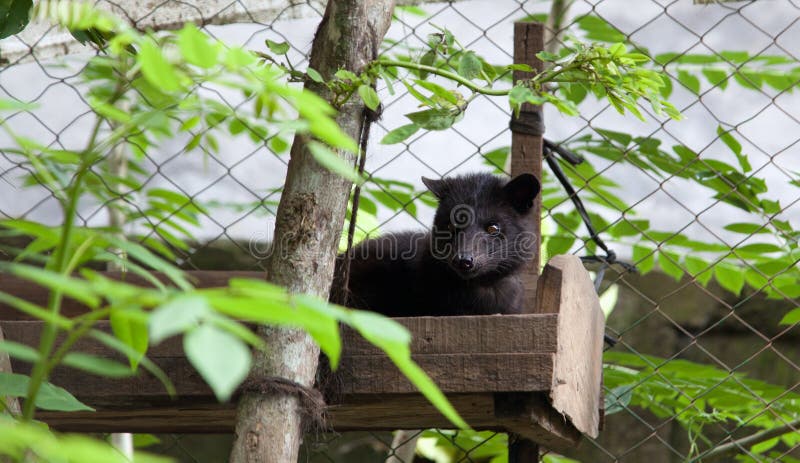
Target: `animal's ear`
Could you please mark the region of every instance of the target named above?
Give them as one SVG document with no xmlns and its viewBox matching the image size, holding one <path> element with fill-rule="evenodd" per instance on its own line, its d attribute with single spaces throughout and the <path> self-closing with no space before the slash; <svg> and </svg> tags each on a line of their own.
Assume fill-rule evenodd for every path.
<svg viewBox="0 0 800 463">
<path fill-rule="evenodd" d="M 534 175 L 530 174 L 521 174 L 510 181 L 502 188 L 508 200 L 516 210 L 522 213 L 527 212 L 533 206 L 533 202 L 540 190 L 540 183 Z"/>
<path fill-rule="evenodd" d="M 444 179 L 438 180 L 432 179 L 424 177 L 421 177 L 421 180 L 431 193 L 433 193 L 438 199 L 442 199 L 445 196 L 447 188 L 447 183 Z"/>
</svg>

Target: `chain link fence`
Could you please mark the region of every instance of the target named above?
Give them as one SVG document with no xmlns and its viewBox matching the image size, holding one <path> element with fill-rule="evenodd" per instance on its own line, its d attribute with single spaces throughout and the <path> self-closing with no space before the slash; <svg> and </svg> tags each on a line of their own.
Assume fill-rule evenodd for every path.
<svg viewBox="0 0 800 463">
<path fill-rule="evenodd" d="M 593 224 L 622 260 L 638 265 L 639 275 L 610 265 L 600 286 L 609 332 L 621 341 L 606 353 L 606 426 L 598 439 L 586 441 L 567 456 L 582 462 L 800 461 L 800 332 L 791 311 L 799 306 L 797 227 L 800 222 L 800 102 L 795 89 L 800 78 L 800 5 L 791 0 L 732 2 L 698 5 L 686 0 L 523 2 L 512 0 L 419 3 L 398 8 L 383 51 L 417 60 L 425 53 L 429 36 L 449 29 L 462 46 L 499 65 L 512 62 L 512 22 L 527 19 L 546 20 L 551 10 L 564 15 L 549 21 L 557 41 L 567 44 L 572 36 L 609 45 L 620 41 L 647 53 L 670 78 L 670 98 L 686 117 L 681 121 L 668 121 L 642 107 L 646 122 L 619 115 L 605 100 L 576 96 L 581 115 L 567 118 L 545 107 L 546 137 L 586 159 L 584 164 L 560 163 L 588 207 Z M 261 269 L 285 172 L 291 133 L 286 130 L 233 138 L 188 127 L 178 135 L 153 141 L 150 149 L 130 153 L 132 168 L 150 192 L 135 191 L 126 200 L 134 211 L 177 196 L 198 220 L 188 229 L 166 216 L 160 223 L 130 222 L 125 229 L 131 236 L 164 242 L 187 269 L 248 270 Z M 511 135 L 507 127 L 511 115 L 505 100 L 483 96 L 475 98 L 461 121 L 445 131 L 421 131 L 399 144 L 383 145 L 378 142 L 416 108 L 416 101 L 405 88 L 378 87 L 384 110 L 369 143 L 366 171 L 370 177 L 361 199 L 357 237 L 429 225 L 435 205 L 425 194 L 420 179 L 478 170 L 504 171 Z M 82 147 L 93 120 L 81 73 L 93 52 L 56 30 L 36 26 L 3 43 L 5 63 L 0 69 L 0 96 L 38 105 L 5 118 L 15 132 L 57 149 Z M 143 27 L 174 27 L 185 20 L 198 21 L 214 37 L 264 52 L 266 40 L 288 43 L 287 61 L 304 70 L 313 34 L 325 6 L 318 2 L 98 2 Z M 417 462 L 503 462 L 507 437 L 502 434 L 427 430 L 406 434 L 417 443 Z M 57 201 L 47 188 L 26 186 L 27 170 L 4 152 L 0 159 L 0 216 L 59 223 Z M 398 456 L 391 432 L 308 435 L 301 462 L 381 461 Z M 566 195 L 549 172 L 544 173 L 544 253 L 597 253 Z M 167 435 L 153 446 L 186 462 L 221 461 L 227 454 L 230 436 Z M 103 226 L 112 221 L 107 204 L 84 203 L 79 206 L 84 225 Z M 195 89 L 233 108 L 250 103 L 210 87 Z M 566 457 L 545 452 L 544 461 L 570 461 Z M 211 125 L 234 123 L 202 114 Z M 2 133 L 2 147 L 12 141 Z"/>
</svg>

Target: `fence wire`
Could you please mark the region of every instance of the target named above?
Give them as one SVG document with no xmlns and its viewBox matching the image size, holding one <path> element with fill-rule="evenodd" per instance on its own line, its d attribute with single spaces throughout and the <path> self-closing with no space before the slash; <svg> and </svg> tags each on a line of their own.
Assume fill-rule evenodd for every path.
<svg viewBox="0 0 800 463">
<path fill-rule="evenodd" d="M 608 329 L 621 340 L 606 360 L 606 425 L 598 439 L 589 439 L 567 456 L 582 462 L 638 462 L 713 461 L 799 461 L 800 347 L 797 323 L 778 325 L 783 315 L 798 306 L 797 254 L 753 265 L 752 254 L 777 252 L 786 242 L 762 232 L 768 229 L 785 230 L 791 237 L 800 219 L 799 175 L 800 103 L 796 91 L 800 54 L 800 5 L 791 0 L 730 2 L 700 6 L 686 0 L 577 0 L 561 2 L 569 7 L 556 36 L 565 42 L 571 36 L 608 43 L 626 41 L 658 57 L 658 65 L 671 79 L 671 99 L 687 118 L 670 122 L 642 107 L 648 122 L 631 121 L 603 102 L 584 100 L 580 116 L 567 118 L 546 107 L 547 138 L 588 158 L 592 168 L 561 163 L 582 199 L 588 200 L 594 227 L 613 238 L 610 244 L 620 257 L 637 265 L 643 274 L 609 270 L 600 289 L 611 301 Z M 167 242 L 186 269 L 261 269 L 288 159 L 285 146 L 291 135 L 275 132 L 260 140 L 208 138 L 190 129 L 148 151 L 140 161 L 146 186 L 180 193 L 201 213 L 197 227 L 182 232 L 169 221 L 128 226 L 129 234 Z M 396 146 L 377 143 L 417 104 L 404 88 L 378 88 L 385 109 L 370 140 L 366 170 L 371 180 L 365 188 L 358 227 L 362 235 L 429 226 L 434 205 L 424 196 L 420 176 L 435 177 L 476 170 L 503 170 L 511 134 L 507 127 L 511 115 L 505 101 L 480 95 L 472 102 L 463 120 L 444 132 L 420 132 Z M 37 104 L 38 108 L 15 112 L 5 120 L 14 130 L 51 147 L 70 149 L 82 145 L 93 121 L 81 75 L 91 50 L 74 44 L 61 48 L 77 54 L 58 57 L 59 31 L 40 27 L 5 41 L 4 56 L 10 61 L 0 68 L 0 96 Z M 383 51 L 419 57 L 437 26 L 451 30 L 461 44 L 499 65 L 512 62 L 513 21 L 546 18 L 552 2 L 486 0 L 423 4 L 398 8 Z M 263 51 L 265 39 L 289 43 L 288 59 L 298 70 L 305 67 L 313 33 L 325 7 L 317 2 L 267 2 L 271 7 L 248 11 L 260 2 L 213 2 L 213 7 L 169 0 L 152 4 L 96 2 L 125 13 L 136 26 L 153 26 L 164 9 L 191 10 L 206 32 L 224 41 Z M 496 433 L 461 435 L 443 429 L 410 432 L 417 445 L 416 461 L 501 463 L 507 436 Z M 376 462 L 399 457 L 391 432 L 307 435 L 301 462 Z M 5 152 L 0 155 L 0 216 L 59 223 L 57 200 L 47 188 L 24 186 L 26 168 Z M 584 255 L 596 252 L 554 179 L 546 174 L 544 205 L 545 253 L 569 252 Z M 161 435 L 154 448 L 188 462 L 219 461 L 226 456 L 231 436 Z M 730 193 L 710 194 L 689 179 L 710 183 L 714 178 L 737 192 L 765 180 L 775 204 L 734 204 Z M 680 156 L 685 149 L 699 155 L 668 173 L 647 155 L 672 150 Z M 85 203 L 79 208 L 84 225 L 108 225 L 108 205 Z M 248 103 L 209 87 L 197 90 L 235 108 Z M 143 211 L 151 197 L 133 191 L 127 201 Z M 721 161 L 742 164 L 741 175 L 728 175 Z M 609 375 L 630 374 L 627 382 L 609 387 Z M 544 451 L 544 461 L 569 461 L 567 457 Z M 679 374 L 689 361 L 709 367 L 690 369 L 688 376 Z M 718 457 L 703 453 L 728 446 L 733 450 Z M 747 208 L 761 216 L 755 226 L 735 225 L 751 223 Z M 737 201 L 765 200 L 759 196 L 740 194 Z M 741 439 L 771 429 L 773 433 L 754 440 Z M 657 261 L 661 272 L 646 273 Z"/>
</svg>

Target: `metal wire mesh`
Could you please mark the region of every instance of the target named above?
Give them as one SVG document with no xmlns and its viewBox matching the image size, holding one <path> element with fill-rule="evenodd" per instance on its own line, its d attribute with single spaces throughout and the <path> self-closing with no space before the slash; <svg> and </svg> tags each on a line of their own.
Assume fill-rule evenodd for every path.
<svg viewBox="0 0 800 463">
<path fill-rule="evenodd" d="M 659 66 L 673 79 L 672 100 L 686 116 L 686 121 L 667 121 L 641 107 L 649 122 L 633 123 L 604 102 L 584 101 L 579 117 L 567 118 L 546 109 L 547 137 L 583 154 L 594 154 L 592 172 L 565 165 L 580 194 L 611 205 L 592 216 L 602 234 L 631 223 L 634 229 L 615 245 L 620 256 L 642 266 L 657 256 L 662 268 L 678 268 L 678 281 L 659 273 L 644 276 L 608 271 L 603 286 L 620 294 L 607 326 L 622 341 L 612 350 L 633 354 L 653 371 L 624 390 L 606 389 L 607 405 L 619 411 L 608 417 L 602 435 L 568 454 L 581 461 L 683 461 L 698 456 L 698 443 L 710 449 L 734 443 L 736 449 L 724 458 L 746 461 L 798 461 L 799 439 L 764 439 L 775 446 L 763 452 L 736 440 L 761 428 L 755 426 L 765 415 L 777 421 L 786 435 L 800 431 L 778 406 L 800 392 L 798 325 L 778 326 L 781 316 L 797 305 L 798 285 L 790 276 L 798 257 L 776 271 L 753 265 L 744 249 L 758 241 L 760 229 L 738 234 L 724 226 L 749 218 L 722 196 L 710 195 L 692 186 L 683 174 L 691 169 L 715 173 L 726 141 L 718 127 L 734 136 L 748 155 L 751 169 L 732 183 L 732 188 L 763 177 L 781 203 L 759 223 L 765 226 L 781 221 L 798 224 L 800 195 L 788 185 L 797 181 L 800 114 L 793 70 L 800 58 L 800 5 L 790 0 L 726 3 L 701 7 L 685 1 L 574 0 L 561 29 L 592 40 L 628 41 L 664 57 Z M 142 158 L 146 186 L 178 191 L 202 211 L 200 225 L 187 233 L 194 239 L 187 247 L 172 246 L 189 269 L 258 269 L 264 256 L 288 156 L 282 146 L 288 135 L 272 132 L 264 139 L 236 139 L 190 145 L 201 134 L 190 131 L 162 142 Z M 428 225 L 434 208 L 424 198 L 420 177 L 499 167 L 496 154 L 510 143 L 509 110 L 504 102 L 481 95 L 472 102 L 464 120 L 444 132 L 421 132 L 398 145 L 386 146 L 376 142 L 403 121 L 402 115 L 414 109 L 415 101 L 403 88 L 379 88 L 385 113 L 372 135 L 366 169 L 373 180 L 366 188 L 362 208 L 373 213 L 375 221 L 358 223 L 364 235 Z M 17 112 L 5 120 L 17 131 L 49 146 L 68 150 L 84 143 L 92 118 L 80 75 L 89 54 L 55 58 L 60 33 L 54 29 L 35 28 L 3 49 L 10 62 L 0 69 L 0 96 L 38 104 L 39 108 Z M 512 61 L 512 22 L 548 13 L 551 2 L 487 1 L 426 4 L 398 10 L 384 52 L 419 56 L 435 26 L 447 26 L 464 46 L 501 65 Z M 266 38 L 291 44 L 287 59 L 302 69 L 323 7 L 318 2 L 276 2 L 276 6 L 252 11 L 250 2 L 222 2 L 201 8 L 170 0 L 146 7 L 100 1 L 140 25 L 174 24 L 155 19 L 168 8 L 190 9 L 208 33 L 225 41 L 263 50 Z M 59 222 L 55 199 L 48 189 L 24 187 L 25 167 L 3 152 L 0 161 L 0 216 Z M 389 432 L 308 436 L 301 462 L 380 461 L 396 455 Z M 620 152 L 628 161 L 654 140 L 692 150 L 700 156 L 671 175 L 659 175 L 637 163 L 611 159 L 595 141 L 599 129 L 626 132 L 639 138 Z M 505 446 L 505 435 L 492 433 L 468 442 L 447 431 L 426 431 L 423 437 L 447 450 L 414 460 L 435 461 L 497 462 L 491 450 Z M 759 413 L 721 419 L 698 430 L 680 418 L 699 407 L 712 414 L 715 408 L 704 402 L 710 393 L 728 388 L 739 393 L 738 401 L 761 403 Z M 584 254 L 596 252 L 582 232 L 564 225 L 571 220 L 567 197 L 546 201 L 545 221 L 560 234 L 547 249 Z M 688 404 L 673 414 L 660 414 L 625 401 L 623 396 L 654 379 Z M 741 295 L 707 281 L 710 266 L 732 258 L 751 272 Z M 670 377 L 670 368 L 685 360 L 710 365 L 728 374 L 711 378 L 703 391 Z M 162 436 L 159 449 L 185 461 L 215 461 L 193 436 Z M 734 253 L 723 255 L 683 248 L 685 254 L 664 252 L 679 236 L 732 248 Z M 144 238 L 164 239 L 177 232 L 166 217 L 162 223 L 131 225 L 128 231 Z M 84 225 L 105 225 L 109 219 L 106 204 L 86 204 L 79 208 Z M 712 56 L 720 69 L 704 68 L 702 82 L 691 67 L 706 64 L 698 55 Z M 209 87 L 196 92 L 217 93 L 220 102 L 235 107 L 246 103 Z M 613 212 L 616 202 L 600 175 L 618 182 L 615 192 L 627 203 Z M 136 208 L 146 208 L 147 198 L 133 191 L 128 201 Z M 758 379 L 782 388 L 771 395 L 748 379 Z M 750 68 L 774 65 L 774 75 L 749 72 Z M 693 255 L 703 256 L 704 268 L 691 265 Z M 635 219 L 648 219 L 651 227 L 637 228 Z M 215 444 L 223 449 L 230 442 L 220 437 Z M 558 455 L 544 453 L 545 460 L 558 461 Z M 769 81 L 789 76 L 790 83 Z M 242 24 L 213 25 L 234 20 Z M 82 50 L 72 43 L 69 52 Z"/>
</svg>

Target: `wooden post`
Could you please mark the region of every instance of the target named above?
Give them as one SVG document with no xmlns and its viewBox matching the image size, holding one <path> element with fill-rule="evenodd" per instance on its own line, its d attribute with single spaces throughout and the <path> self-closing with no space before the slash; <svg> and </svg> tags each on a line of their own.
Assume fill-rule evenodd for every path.
<svg viewBox="0 0 800 463">
<path fill-rule="evenodd" d="M 334 271 L 334 262 L 352 183 L 317 163 L 307 147 L 307 136 L 296 136 L 291 151 L 287 175 L 276 217 L 275 238 L 267 265 L 268 279 L 293 291 L 328 298 Z M 258 462 L 273 463 L 294 463 L 297 459 L 299 446 L 303 437 L 303 418 L 308 411 L 301 400 L 313 386 L 320 349 L 306 332 L 297 330 L 262 327 L 258 332 L 269 349 L 257 352 L 250 380 L 253 388 L 245 392 L 239 401 L 234 443 L 230 459 L 232 463 Z M 394 0 L 329 0 L 311 48 L 310 65 L 329 80 L 339 68 L 358 73 L 378 55 L 380 45 L 389 26 L 394 8 Z M 364 116 L 365 107 L 358 98 L 352 98 L 338 110 L 336 121 L 351 138 L 358 140 L 368 121 Z M 326 86 L 309 81 L 306 88 L 329 100 L 332 95 Z M 273 388 L 275 377 L 291 387 Z M 352 162 L 354 153 L 340 152 L 341 157 Z"/>
<path fill-rule="evenodd" d="M 512 136 L 510 169 L 512 177 L 525 173 L 531 173 L 541 180 L 542 170 L 543 136 L 544 127 L 541 107 L 526 103 L 522 105 L 519 117 L 513 117 L 511 122 Z M 544 64 L 535 56 L 544 48 L 544 27 L 541 23 L 517 22 L 514 26 L 514 64 L 526 64 L 540 72 Z M 533 305 L 536 299 L 536 282 L 539 274 L 540 262 L 539 254 L 541 239 L 541 194 L 534 203 L 531 220 L 535 221 L 534 228 L 538 242 L 535 258 L 524 268 L 526 312 L 533 312 Z M 513 77 L 515 81 L 531 78 L 534 74 L 515 70 Z"/>
<path fill-rule="evenodd" d="M 542 176 L 543 138 L 544 126 L 541 106 L 536 106 L 526 103 L 522 107 L 518 117 L 512 117 L 511 125 L 512 135 L 510 169 L 512 177 L 525 173 L 531 173 L 541 180 Z M 543 63 L 536 56 L 544 47 L 544 27 L 541 23 L 525 22 L 516 22 L 514 26 L 514 64 L 527 64 L 540 73 L 543 69 Z M 535 312 L 536 292 L 540 264 L 541 230 L 541 194 L 534 203 L 531 219 L 534 231 L 537 237 L 536 254 L 523 270 L 525 285 L 524 307 L 526 312 Z M 539 449 L 537 443 L 510 433 L 509 438 L 509 463 L 532 463 L 539 461 Z M 514 82 L 533 77 L 534 73 L 514 71 Z"/>
</svg>

